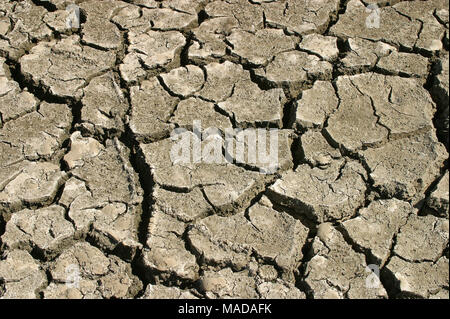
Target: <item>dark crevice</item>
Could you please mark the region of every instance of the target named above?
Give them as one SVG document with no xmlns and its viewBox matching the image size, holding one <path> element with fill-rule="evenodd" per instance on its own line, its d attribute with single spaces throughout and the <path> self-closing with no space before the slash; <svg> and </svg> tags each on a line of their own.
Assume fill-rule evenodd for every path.
<svg viewBox="0 0 450 319">
<path fill-rule="evenodd" d="M 209 17 L 204 9 L 203 9 L 199 11 L 197 15 L 198 17 L 197 22 L 198 20 L 198 26 L 202 25 L 200 24 L 202 23 L 209 18 Z"/>
<path fill-rule="evenodd" d="M 52 3 L 48 1 L 34 0 L 30 0 L 37 6 L 44 7 L 47 11 L 52 12 L 56 11 L 57 9 L 57 7 Z"/>
<path fill-rule="evenodd" d="M 82 108 L 83 106 L 81 101 L 77 101 L 79 102 L 76 102 L 71 105 L 72 117 L 73 117 L 71 126 L 70 133 L 71 134 L 76 131 L 76 127 L 80 124 L 82 123 L 81 117 L 82 113 Z"/>
<path fill-rule="evenodd" d="M 395 299 L 400 291 L 400 283 L 396 277 L 395 274 L 390 271 L 386 266 L 390 263 L 391 259 L 395 256 L 394 250 L 397 244 L 397 239 L 398 233 L 396 233 L 392 239 L 391 244 L 389 256 L 380 270 L 380 280 L 388 295 L 389 299 Z"/>
<path fill-rule="evenodd" d="M 337 12 L 335 12 L 330 16 L 330 20 L 326 29 L 324 33 L 322 34 L 327 35 L 328 35 L 330 31 L 331 28 L 338 22 L 339 18 L 340 15 L 345 14 L 347 6 L 347 3 L 350 1 L 348 0 L 340 0 L 339 6 Z"/>
<path fill-rule="evenodd" d="M 154 185 L 154 181 L 152 176 L 150 167 L 146 163 L 144 155 L 141 150 L 137 141 L 134 137 L 129 127 L 127 126 L 126 131 L 119 139 L 130 151 L 130 155 L 129 160 L 134 170 L 138 175 L 140 184 L 143 190 L 143 200 L 141 204 L 141 213 L 137 231 L 138 240 L 145 248 L 148 235 L 148 230 L 151 214 L 152 214 L 151 209 L 154 202 L 152 195 Z M 142 250 L 138 250 L 135 254 L 131 263 L 132 273 L 140 279 L 144 285 L 144 287 L 141 291 L 137 293 L 137 297 L 142 296 L 148 283 L 152 282 L 153 274 L 143 267 L 141 260 L 142 256 Z M 129 98 L 128 93 L 127 96 Z"/>
<path fill-rule="evenodd" d="M 47 260 L 46 256 L 45 251 L 39 248 L 38 246 L 34 245 L 31 251 L 30 250 L 30 255 L 35 259 L 39 261 L 44 262 Z"/>
<path fill-rule="evenodd" d="M 306 241 L 302 248 L 302 253 L 303 257 L 296 277 L 295 283 L 296 287 L 305 293 L 307 299 L 314 299 L 314 291 L 305 280 L 307 275 L 307 267 L 308 263 L 314 256 L 312 247 L 314 239 L 317 233 L 317 229 L 315 225 L 314 227 L 310 228 L 307 237 Z"/>
<path fill-rule="evenodd" d="M 295 137 L 291 145 L 291 155 L 293 159 L 293 170 L 295 171 L 298 167 L 300 165 L 306 163 L 304 151 L 301 142 L 301 136 L 296 136 L 298 137 Z"/>
<path fill-rule="evenodd" d="M 296 115 L 295 117 L 297 107 L 297 103 L 295 101 L 292 101 L 285 103 L 283 110 L 282 124 L 282 128 L 285 129 L 289 129 L 293 127 L 295 121 Z"/>
<path fill-rule="evenodd" d="M 145 161 L 145 157 L 140 148 L 137 141 L 135 139 L 131 139 L 128 133 L 119 139 L 122 143 L 130 149 L 130 162 L 134 170 L 138 175 L 140 184 L 144 192 L 143 201 L 141 204 L 142 214 L 138 229 L 138 239 L 141 244 L 145 245 L 147 239 L 149 222 L 151 214 L 151 208 L 154 202 L 152 195 L 153 188 L 155 184 L 151 172 L 150 168 Z"/>
<path fill-rule="evenodd" d="M 251 67 L 247 65 L 244 65 L 243 68 L 244 70 L 249 71 L 251 81 L 257 85 L 260 90 L 264 90 L 264 91 L 272 89 L 277 87 L 277 86 L 266 79 L 266 78 L 256 75 L 254 68 Z"/>
<path fill-rule="evenodd" d="M 382 268 L 380 274 L 380 280 L 388 295 L 389 299 L 423 299 L 423 297 L 419 295 L 409 292 L 405 292 L 401 291 L 400 286 L 400 281 L 397 279 L 395 274 L 387 268 Z"/>
<path fill-rule="evenodd" d="M 437 80 L 436 76 L 442 72 L 442 67 L 441 62 L 436 59 L 432 59 L 432 62 L 429 74 L 425 83 L 424 88 L 429 92 L 432 99 L 437 106 L 437 110 L 433 118 L 433 123 L 436 130 L 436 134 L 440 142 L 444 144 L 449 153 L 449 107 L 448 93 L 437 84 Z"/>
<path fill-rule="evenodd" d="M 6 221 L 4 219 L 3 214 L 0 213 L 0 257 L 1 255 L 1 249 L 3 245 L 1 238 L 5 232 L 6 228 Z"/>
<path fill-rule="evenodd" d="M 185 66 L 189 64 L 191 64 L 189 58 L 189 47 L 192 45 L 194 36 L 192 32 L 187 32 L 189 33 L 185 34 L 184 35 L 186 39 L 186 43 L 184 47 L 182 49 L 180 55 L 180 66 Z"/>
</svg>

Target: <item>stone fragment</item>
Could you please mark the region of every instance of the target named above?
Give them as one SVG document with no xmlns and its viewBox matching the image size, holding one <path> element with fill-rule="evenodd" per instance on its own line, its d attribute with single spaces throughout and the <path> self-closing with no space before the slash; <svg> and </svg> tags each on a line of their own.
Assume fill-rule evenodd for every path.
<svg viewBox="0 0 450 319">
<path fill-rule="evenodd" d="M 6 253 L 6 257 L 0 261 L 0 298 L 5 299 L 38 299 L 38 291 L 43 288 L 47 282 L 46 276 L 40 265 L 30 256 L 28 252 L 21 250 L 13 250 Z"/>
<path fill-rule="evenodd" d="M 364 203 L 366 187 L 364 180 L 366 178 L 364 170 L 360 164 L 351 161 L 347 162 L 343 160 L 335 160 L 326 169 L 316 168 L 312 168 L 306 164 L 301 165 L 294 171 L 289 171 L 282 174 L 281 178 L 269 187 L 267 194 L 272 201 L 291 209 L 297 214 L 315 222 L 333 221 L 338 220 L 345 219 L 355 214 L 356 210 Z"/>
<path fill-rule="evenodd" d="M 85 160 L 89 159 L 94 158 L 99 155 L 102 149 L 102 145 L 98 141 L 93 138 L 84 138 L 80 132 L 74 132 L 70 138 L 70 151 L 64 156 L 64 160 L 70 169 L 74 169 L 78 167 L 83 167 L 85 163 Z"/>
<path fill-rule="evenodd" d="M 213 271 L 205 271 L 200 280 L 201 289 L 209 299 L 238 299 L 253 299 L 258 297 L 256 290 L 256 284 L 254 279 L 250 277 L 247 271 L 234 272 L 228 267 L 217 272 Z"/>
<path fill-rule="evenodd" d="M 360 38 L 349 38 L 347 42 L 348 51 L 343 59 L 341 59 L 339 68 L 341 72 L 360 73 L 372 70 L 380 58 L 387 56 L 392 52 L 396 52 L 396 48 L 383 42 L 374 42 Z"/>
<path fill-rule="evenodd" d="M 284 1 L 277 1 L 265 3 L 263 4 L 265 20 L 268 25 L 286 30 L 288 32 L 302 35 L 306 35 L 312 33 L 316 33 L 320 34 L 325 32 L 332 16 L 336 15 L 339 8 L 339 0 L 308 0 L 300 2 L 293 0 L 286 0 Z"/>
<path fill-rule="evenodd" d="M 369 206 L 360 210 L 357 217 L 344 222 L 342 225 L 349 237 L 356 245 L 364 250 L 369 251 L 375 260 L 372 261 L 380 267 L 382 267 L 390 255 L 395 236 L 399 233 L 400 228 L 406 224 L 409 215 L 416 213 L 412 206 L 408 203 L 397 199 L 392 199 L 388 200 L 379 200 L 371 202 Z"/>
<path fill-rule="evenodd" d="M 305 159 L 308 163 L 314 167 L 317 166 L 324 168 L 328 167 L 332 163 L 334 159 L 337 159 L 341 157 L 340 151 L 330 146 L 326 140 L 320 132 L 310 131 L 305 132 L 307 133 L 302 134 L 300 138 L 301 142 L 301 148 Z"/>
<path fill-rule="evenodd" d="M 119 86 L 119 80 L 114 77 L 112 73 L 105 73 L 107 74 L 92 79 L 88 86 L 84 90 L 84 95 L 82 99 L 83 106 L 81 110 L 81 127 L 92 135 L 103 135 L 107 134 L 118 135 L 124 132 L 124 123 L 125 117 L 128 107 L 125 97 Z"/>
<path fill-rule="evenodd" d="M 301 42 L 299 46 L 303 50 L 319 55 L 323 59 L 327 61 L 333 61 L 337 59 L 339 54 L 339 50 L 337 46 L 337 37 L 324 36 L 319 34 L 310 34 L 303 37 Z"/>
<path fill-rule="evenodd" d="M 413 79 L 387 76 L 373 73 L 367 73 L 351 76 L 343 76 L 338 78 L 337 85 L 337 93 L 341 102 L 337 111 L 329 117 L 328 125 L 325 129 L 329 137 L 338 145 L 350 151 L 354 151 L 366 146 L 371 147 L 376 146 L 384 142 L 389 138 L 404 136 L 413 133 L 431 129 L 434 110 L 434 105 L 428 93 L 418 82 Z"/>
<path fill-rule="evenodd" d="M 286 51 L 295 49 L 297 41 L 294 37 L 288 36 L 285 35 L 282 30 L 269 29 L 259 30 L 255 34 L 240 30 L 235 30 L 226 38 L 228 43 L 231 45 L 231 53 L 237 55 L 241 60 L 241 62 L 248 63 L 254 66 L 265 66 L 272 58 L 278 54 Z"/>
<path fill-rule="evenodd" d="M 266 282 L 271 282 L 276 281 L 278 277 L 278 273 L 274 266 L 265 264 L 259 266 L 257 274 L 260 279 Z"/>
<path fill-rule="evenodd" d="M 66 23 L 71 20 L 71 11 L 63 9 L 59 9 L 59 10 L 48 12 L 44 15 L 43 20 L 50 29 L 57 32 L 62 34 L 66 33 L 70 33 L 76 29 L 76 24 L 72 25 L 70 23 Z"/>
<path fill-rule="evenodd" d="M 439 175 L 444 161 L 448 156 L 443 145 L 438 142 L 435 136 L 431 131 L 406 138 L 393 141 L 378 148 L 364 150 L 359 153 L 366 164 L 370 172 L 370 177 L 374 182 L 374 186 L 387 196 L 416 201 L 420 199 L 423 195 L 421 194 Z"/>
<path fill-rule="evenodd" d="M 214 103 L 205 101 L 199 98 L 190 97 L 190 98 L 183 100 L 179 102 L 173 115 L 170 120 L 171 123 L 176 123 L 180 127 L 192 130 L 195 121 L 200 121 L 200 123 L 205 129 L 210 127 L 219 129 L 223 131 L 227 128 L 233 128 L 229 118 L 216 111 Z"/>
<path fill-rule="evenodd" d="M 149 80 L 144 81 L 138 86 L 134 86 L 130 88 L 131 105 L 130 128 L 138 140 L 156 140 L 169 135 L 174 126 L 167 122 L 178 104 L 179 99 L 170 95 L 160 84 L 155 76 Z"/>
<path fill-rule="evenodd" d="M 321 61 L 317 56 L 306 54 L 308 53 L 297 51 L 289 51 L 278 54 L 265 68 L 260 69 L 256 69 L 255 73 L 257 76 L 262 78 L 274 87 L 284 87 L 289 88 L 291 96 L 297 96 L 300 90 L 305 87 L 310 83 L 318 79 L 321 80 L 331 80 L 333 68 L 331 64 L 325 61 Z"/>
<path fill-rule="evenodd" d="M 145 32 L 138 32 L 130 31 L 128 37 L 129 45 L 127 49 L 127 53 L 122 63 L 119 67 L 121 75 L 125 81 L 135 83 L 146 75 L 147 70 L 153 70 L 161 68 L 172 68 L 179 65 L 180 54 L 182 49 L 186 43 L 186 40 L 182 33 L 175 31 L 171 31 L 163 32 L 150 30 Z"/>
<path fill-rule="evenodd" d="M 250 263 L 252 254 L 256 254 L 259 258 L 276 263 L 283 270 L 283 277 L 287 280 L 293 280 L 293 273 L 302 257 L 301 248 L 306 240 L 308 232 L 307 228 L 286 213 L 278 212 L 268 206 L 258 203 L 250 208 L 247 216 L 243 213 L 239 213 L 231 217 L 210 216 L 196 223 L 188 234 L 189 241 L 196 253 L 201 256 L 207 264 L 226 266 L 231 264 L 238 269 L 243 269 Z"/>
<path fill-rule="evenodd" d="M 386 266 L 386 271 L 390 273 L 390 280 L 385 281 L 392 285 L 391 289 L 397 291 L 396 298 L 435 298 L 435 296 L 438 298 L 448 299 L 449 297 L 448 289 L 449 267 L 449 261 L 447 257 L 442 257 L 436 262 L 430 262 L 412 263 L 404 260 L 396 256 L 394 256 Z"/>
<path fill-rule="evenodd" d="M 38 110 L 26 114 L 14 120 L 7 122 L 0 131 L 0 138 L 1 140 L 21 149 L 24 157 L 29 160 L 46 159 L 52 158 L 62 147 L 63 142 L 69 137 L 69 131 L 72 120 L 72 115 L 70 109 L 65 104 L 51 104 L 43 101 L 39 106 Z"/>
<path fill-rule="evenodd" d="M 386 56 L 380 58 L 379 62 L 377 63 L 377 67 L 394 75 L 401 75 L 413 77 L 422 78 L 424 82 L 428 74 L 428 59 L 424 57 L 417 54 L 404 53 L 393 51 L 390 55 Z"/>
<path fill-rule="evenodd" d="M 37 86 L 43 86 L 52 94 L 62 98 L 73 98 L 78 99 L 82 97 L 83 93 L 83 89 L 89 82 L 91 78 L 113 67 L 116 58 L 114 52 L 110 51 L 104 51 L 80 44 L 78 36 L 74 35 L 60 40 L 54 40 L 47 42 L 41 42 L 32 48 L 28 54 L 21 57 L 19 61 L 21 66 L 21 71 L 23 75 Z"/>
<path fill-rule="evenodd" d="M 47 256 L 54 256 L 62 248 L 70 242 L 74 233 L 74 229 L 71 223 L 65 219 L 65 211 L 63 207 L 54 205 L 48 207 L 34 210 L 26 209 L 12 214 L 11 218 L 6 225 L 5 233 L 1 237 L 2 241 L 10 250 L 15 249 L 22 249 L 30 252 L 35 249 Z"/>
<path fill-rule="evenodd" d="M 397 237 L 396 244 L 394 248 L 394 253 L 403 259 L 413 262 L 430 261 L 436 262 L 442 255 L 448 243 L 449 235 L 449 223 L 448 219 L 442 219 L 430 215 L 424 216 L 410 215 L 407 222 L 401 229 Z"/>
<path fill-rule="evenodd" d="M 148 248 L 144 249 L 141 259 L 142 266 L 150 271 L 157 272 L 156 277 L 160 280 L 174 280 L 178 282 L 182 280 L 195 281 L 198 277 L 199 268 L 196 261 L 196 257 L 192 253 L 186 249 L 185 243 L 182 237 L 186 229 L 186 224 L 164 213 L 156 211 L 150 219 L 148 231 L 149 235 L 146 243 Z"/>
<path fill-rule="evenodd" d="M 132 274 L 131 265 L 127 264 L 115 256 L 106 256 L 98 249 L 85 242 L 79 242 L 62 253 L 50 266 L 50 272 L 53 282 L 43 291 L 44 299 L 55 299 L 68 298 L 75 299 L 120 298 L 129 298 L 134 296 L 141 288 L 142 284 L 137 277 Z"/>
<path fill-rule="evenodd" d="M 449 174 L 448 169 L 443 177 L 439 181 L 438 183 L 432 191 L 427 201 L 427 205 L 440 215 L 440 216 L 445 217 L 449 217 Z"/>
<path fill-rule="evenodd" d="M 187 65 L 187 66 L 178 68 L 173 70 L 168 73 L 162 74 L 160 76 L 164 84 L 174 95 L 178 95 L 182 97 L 192 96 L 191 95 L 197 92 L 203 87 L 204 81 L 204 76 L 203 72 L 201 68 L 194 65 Z"/>
<path fill-rule="evenodd" d="M 316 236 L 313 241 L 310 254 L 314 257 L 307 263 L 305 274 L 305 282 L 308 284 L 315 299 L 334 299 L 353 298 L 357 299 L 378 298 L 387 298 L 387 293 L 378 280 L 378 288 L 367 287 L 366 283 L 367 273 L 365 258 L 363 255 L 354 251 L 351 246 L 346 243 L 343 236 L 330 223 L 324 223 L 319 226 Z"/>
<path fill-rule="evenodd" d="M 326 120 L 337 108 L 339 104 L 339 102 L 334 89 L 330 82 L 320 81 L 316 81 L 311 89 L 303 91 L 301 98 L 296 103 L 297 105 L 295 126 L 302 129 L 317 127 L 323 127 Z"/>
<path fill-rule="evenodd" d="M 10 169 L 14 166 L 14 171 L 10 172 L 0 183 L 2 187 L 0 193 L 0 210 L 14 211 L 19 209 L 25 205 L 48 204 L 53 200 L 59 188 L 64 182 L 66 178 L 66 174 L 60 170 L 59 166 L 49 162 L 33 162 L 23 161 L 18 165 L 10 166 L 6 166 L 5 169 Z"/>
</svg>

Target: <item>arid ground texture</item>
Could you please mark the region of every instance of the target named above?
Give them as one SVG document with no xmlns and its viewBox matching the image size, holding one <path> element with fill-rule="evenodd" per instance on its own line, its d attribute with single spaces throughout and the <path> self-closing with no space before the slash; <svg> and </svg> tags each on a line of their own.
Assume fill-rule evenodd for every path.
<svg viewBox="0 0 450 319">
<path fill-rule="evenodd" d="M 0 0 L 0 298 L 291 298 L 295 299 L 424 298 L 449 298 L 449 174 L 448 170 L 449 84 L 449 0 L 408 1 L 378 0 L 133 0 L 126 1 Z M 228 141 L 249 151 L 241 159 L 223 144 L 215 148 L 201 133 L 207 128 L 217 128 L 219 135 L 230 128 L 247 132 L 277 133 L 277 163 L 272 171 L 260 157 L 252 161 L 255 150 L 250 142 L 233 137 Z M 176 162 L 172 156 L 179 143 L 173 132 L 183 129 L 201 151 L 210 150 L 232 160 Z"/>
</svg>

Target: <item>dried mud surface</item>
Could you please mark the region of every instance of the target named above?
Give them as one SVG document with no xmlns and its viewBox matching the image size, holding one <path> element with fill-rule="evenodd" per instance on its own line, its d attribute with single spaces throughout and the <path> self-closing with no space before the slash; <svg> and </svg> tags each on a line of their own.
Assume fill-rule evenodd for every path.
<svg viewBox="0 0 450 319">
<path fill-rule="evenodd" d="M 449 63 L 449 0 L 410 1 L 346 0 L 133 0 L 126 1 L 0 0 L 0 298 L 425 298 L 449 298 L 449 175 L 448 171 Z M 176 127 L 191 130 L 194 119 L 202 121 L 202 127 L 279 129 L 279 169 L 271 174 L 261 174 L 259 164 L 173 164 L 169 153 L 175 142 L 169 136 Z M 69 4 L 80 8 L 80 27 L 72 27 L 66 23 Z M 378 6 L 380 23 L 376 28 L 367 26 L 370 4 Z M 375 281 L 369 267 L 378 266 L 380 282 Z"/>
</svg>

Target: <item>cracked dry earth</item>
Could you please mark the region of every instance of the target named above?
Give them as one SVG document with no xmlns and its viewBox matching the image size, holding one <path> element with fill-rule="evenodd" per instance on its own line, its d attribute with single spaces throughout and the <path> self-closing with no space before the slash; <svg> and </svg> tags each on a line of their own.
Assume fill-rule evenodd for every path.
<svg viewBox="0 0 450 319">
<path fill-rule="evenodd" d="M 448 171 L 449 57 L 449 0 L 410 1 L 352 0 L 178 0 L 74 1 L 80 8 L 81 27 L 72 29 L 66 22 L 70 1 L 57 0 L 0 1 L 0 298 L 449 298 L 449 175 Z M 272 174 L 259 173 L 260 164 L 172 164 L 169 154 L 174 142 L 169 135 L 176 126 L 191 130 L 193 121 L 200 120 L 203 127 L 279 129 L 279 169 Z M 379 5 L 380 28 L 367 28 L 368 4 Z M 369 265 L 379 266 L 381 283 L 368 287 Z M 70 270 L 77 269 L 77 286 Z"/>
</svg>

